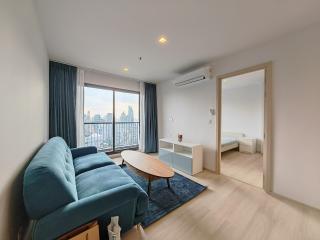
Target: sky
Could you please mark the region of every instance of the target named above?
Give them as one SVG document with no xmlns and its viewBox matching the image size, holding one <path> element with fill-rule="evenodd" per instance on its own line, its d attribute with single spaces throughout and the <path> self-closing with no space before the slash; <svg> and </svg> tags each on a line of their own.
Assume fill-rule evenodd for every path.
<svg viewBox="0 0 320 240">
<path fill-rule="evenodd" d="M 89 87 L 85 87 L 84 92 L 84 112 L 86 115 L 89 110 L 92 118 L 95 114 L 99 114 L 104 117 L 107 113 L 112 113 L 113 103 L 113 94 L 112 90 L 109 90 Z M 119 118 L 122 112 L 128 113 L 128 106 L 132 106 L 134 114 L 134 119 L 137 120 L 139 119 L 139 95 L 137 94 L 122 92 L 115 92 L 115 110 L 116 118 Z"/>
</svg>

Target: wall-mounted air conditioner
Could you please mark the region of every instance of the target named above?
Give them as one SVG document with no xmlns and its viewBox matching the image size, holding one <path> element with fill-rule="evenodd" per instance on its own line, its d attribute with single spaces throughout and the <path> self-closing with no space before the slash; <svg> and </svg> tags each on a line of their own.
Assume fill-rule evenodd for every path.
<svg viewBox="0 0 320 240">
<path fill-rule="evenodd" d="M 176 87 L 180 87 L 194 85 L 202 82 L 206 80 L 209 80 L 213 78 L 213 73 L 212 68 L 211 66 L 207 66 L 185 74 L 176 78 L 173 82 L 173 83 Z"/>
</svg>

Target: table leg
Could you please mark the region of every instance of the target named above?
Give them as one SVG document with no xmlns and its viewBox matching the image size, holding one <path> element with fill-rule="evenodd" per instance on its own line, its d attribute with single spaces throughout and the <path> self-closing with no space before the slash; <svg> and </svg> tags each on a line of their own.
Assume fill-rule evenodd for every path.
<svg viewBox="0 0 320 240">
<path fill-rule="evenodd" d="M 150 197 L 151 187 L 151 181 L 149 177 L 148 182 L 148 191 L 147 192 L 149 197 Z"/>
<path fill-rule="evenodd" d="M 167 184 L 169 189 L 171 188 L 169 178 L 165 179 L 167 180 Z"/>
</svg>

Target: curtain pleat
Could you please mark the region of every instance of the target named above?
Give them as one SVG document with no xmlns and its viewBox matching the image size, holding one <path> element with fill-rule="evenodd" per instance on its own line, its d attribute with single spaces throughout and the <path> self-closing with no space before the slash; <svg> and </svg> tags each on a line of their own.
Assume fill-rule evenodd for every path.
<svg viewBox="0 0 320 240">
<path fill-rule="evenodd" d="M 139 144 L 139 151 L 144 152 L 145 152 L 145 84 L 144 82 L 140 82 L 140 119 L 140 127 Z"/>
<path fill-rule="evenodd" d="M 154 84 L 149 83 L 145 83 L 145 152 L 148 153 L 153 153 L 158 152 L 158 128 L 157 109 L 157 100 L 156 85 Z"/>
<path fill-rule="evenodd" d="M 70 147 L 77 147 L 76 128 L 76 107 L 77 73 L 77 68 L 72 66 L 50 61 L 49 68 L 49 137 L 59 136 L 63 138 Z"/>
<path fill-rule="evenodd" d="M 77 86 L 76 115 L 77 141 L 77 147 L 83 147 L 84 145 L 84 123 L 83 119 L 84 113 L 84 83 L 85 71 L 82 69 L 78 68 L 77 73 Z"/>
</svg>

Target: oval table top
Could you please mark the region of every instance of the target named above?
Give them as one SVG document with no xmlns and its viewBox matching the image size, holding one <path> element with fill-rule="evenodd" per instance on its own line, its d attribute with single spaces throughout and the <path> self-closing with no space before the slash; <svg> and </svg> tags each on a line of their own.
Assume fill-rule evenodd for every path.
<svg viewBox="0 0 320 240">
<path fill-rule="evenodd" d="M 126 150 L 121 152 L 121 155 L 125 162 L 126 162 L 133 167 L 147 174 L 157 177 L 165 178 L 169 178 L 173 176 L 174 172 L 172 168 L 158 159 L 154 157 L 144 153 L 138 151 Z"/>
</svg>

